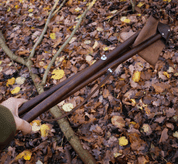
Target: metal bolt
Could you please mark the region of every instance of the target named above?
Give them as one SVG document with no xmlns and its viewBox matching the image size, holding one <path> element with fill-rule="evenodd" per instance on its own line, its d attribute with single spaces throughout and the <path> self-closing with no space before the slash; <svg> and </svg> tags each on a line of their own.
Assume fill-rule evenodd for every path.
<svg viewBox="0 0 178 164">
<path fill-rule="evenodd" d="M 170 32 L 170 29 L 167 30 Z"/>
<path fill-rule="evenodd" d="M 106 60 L 108 58 L 104 55 L 102 55 L 101 59 L 104 60 Z"/>
<path fill-rule="evenodd" d="M 164 33 L 161 34 L 164 35 Z"/>
<path fill-rule="evenodd" d="M 108 68 L 108 70 L 111 74 L 113 72 L 111 68 Z"/>
</svg>

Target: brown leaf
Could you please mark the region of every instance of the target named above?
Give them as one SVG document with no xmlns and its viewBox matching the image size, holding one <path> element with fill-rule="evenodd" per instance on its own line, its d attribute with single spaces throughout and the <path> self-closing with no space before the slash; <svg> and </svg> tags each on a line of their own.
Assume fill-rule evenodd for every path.
<svg viewBox="0 0 178 164">
<path fill-rule="evenodd" d="M 144 156 L 140 156 L 142 157 L 138 157 L 138 164 L 145 164 L 149 162 Z"/>
<path fill-rule="evenodd" d="M 162 123 L 163 121 L 166 117 L 160 116 L 162 117 L 156 118 L 155 122 Z"/>
<path fill-rule="evenodd" d="M 111 119 L 112 124 L 118 128 L 122 129 L 123 128 L 125 127 L 125 122 L 122 116 L 113 116 Z"/>
<path fill-rule="evenodd" d="M 169 129 L 165 128 L 164 129 L 162 132 L 161 137 L 159 141 L 159 143 L 164 142 L 168 139 L 168 133 L 167 135 L 168 130 Z"/>
</svg>

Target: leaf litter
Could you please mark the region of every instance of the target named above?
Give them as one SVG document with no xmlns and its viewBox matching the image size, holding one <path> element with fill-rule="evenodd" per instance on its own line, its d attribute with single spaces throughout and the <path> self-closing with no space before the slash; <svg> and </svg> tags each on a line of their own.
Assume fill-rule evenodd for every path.
<svg viewBox="0 0 178 164">
<path fill-rule="evenodd" d="M 117 71 L 107 80 L 106 84 L 101 87 L 84 106 L 76 111 L 68 118 L 72 127 L 81 140 L 84 147 L 87 148 L 99 163 L 166 163 L 172 164 L 176 162 L 178 158 L 177 145 L 178 132 L 177 127 L 178 115 L 177 111 L 178 105 L 177 76 L 178 78 L 178 59 L 177 51 L 178 35 L 177 6 L 177 1 L 154 1 L 136 2 L 135 11 L 130 10 L 132 6 L 129 1 L 121 1 L 113 0 L 109 2 L 105 0 L 103 1 L 97 1 L 88 13 L 77 32 L 61 54 L 52 67 L 51 72 L 48 76 L 46 90 L 58 83 L 64 78 L 76 73 L 91 65 L 103 55 L 110 51 L 143 27 L 146 21 L 153 10 L 156 10 L 160 15 L 162 23 L 168 23 L 171 28 L 171 36 L 168 45 L 163 51 L 155 67 L 154 68 L 136 55 L 119 66 Z M 47 1 L 17 1 L 5 1 L 0 3 L 1 22 L 0 27 L 3 31 L 3 34 L 10 49 L 20 56 L 27 57 L 32 47 L 32 43 L 36 42 L 41 33 L 46 18 L 54 2 L 50 3 Z M 34 133 L 24 136 L 19 132 L 6 150 L 1 153 L 1 164 L 18 158 L 18 163 L 25 163 L 28 161 L 31 163 L 66 163 L 66 158 L 64 149 L 69 143 L 65 138 L 56 122 L 48 123 L 44 121 L 38 121 L 33 123 Z M 86 8 L 89 1 L 74 1 L 70 0 L 63 7 L 59 13 L 51 21 L 43 40 L 36 50 L 36 55 L 32 60 L 34 64 L 33 71 L 41 77 L 54 54 L 71 33 L 71 31 L 76 25 L 76 21 Z M 19 64 L 13 62 L 0 50 L 1 75 L 0 88 L 1 92 L 0 97 L 1 102 L 9 97 L 14 96 L 21 98 L 29 99 L 38 95 L 26 69 Z M 70 103 L 77 105 L 93 90 L 94 90 L 101 81 L 103 76 L 88 85 L 64 101 L 64 105 Z M 74 150 L 70 147 L 72 162 L 78 161 L 81 162 Z M 42 115 L 48 119 L 52 118 L 51 113 L 47 112 Z M 67 105 L 67 111 L 71 110 L 73 106 Z M 125 11 L 119 12 L 119 11 L 126 6 Z"/>
</svg>

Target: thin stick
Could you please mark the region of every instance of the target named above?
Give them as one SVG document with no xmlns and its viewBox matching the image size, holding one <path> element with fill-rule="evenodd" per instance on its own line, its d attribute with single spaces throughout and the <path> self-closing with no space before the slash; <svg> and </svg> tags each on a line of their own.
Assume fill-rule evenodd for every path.
<svg viewBox="0 0 178 164">
<path fill-rule="evenodd" d="M 49 64 L 45 72 L 42 80 L 41 85 L 44 85 L 46 82 L 47 76 L 51 67 L 55 61 L 56 59 L 62 51 L 72 38 L 76 32 L 80 25 L 87 12 L 89 11 L 96 1 L 97 0 L 93 0 L 88 7 L 84 12 L 80 18 L 79 21 L 76 26 L 72 32 L 70 36 L 61 47 L 56 53 Z"/>
<path fill-rule="evenodd" d="M 51 11 L 50 12 L 50 13 L 47 20 L 45 24 L 45 26 L 39 38 L 35 44 L 32 49 L 29 57 L 28 58 L 29 61 L 32 57 L 33 59 L 33 55 L 34 57 L 36 47 L 40 44 L 43 38 L 45 33 L 46 33 L 48 25 L 52 17 L 52 14 L 56 7 L 59 1 L 60 0 L 56 0 L 56 1 Z"/>
</svg>

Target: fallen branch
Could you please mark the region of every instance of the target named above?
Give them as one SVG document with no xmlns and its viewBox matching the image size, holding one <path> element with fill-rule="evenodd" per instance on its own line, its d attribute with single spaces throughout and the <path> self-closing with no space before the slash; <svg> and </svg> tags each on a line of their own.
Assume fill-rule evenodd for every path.
<svg viewBox="0 0 178 164">
<path fill-rule="evenodd" d="M 59 1 L 60 0 L 56 0 L 56 1 L 51 11 L 50 12 L 50 13 L 47 20 L 45 24 L 45 26 L 40 36 L 37 41 L 33 47 L 29 56 L 28 59 L 29 61 L 32 57 L 33 59 L 33 55 L 34 57 L 36 47 L 39 45 L 43 38 L 45 33 L 46 33 L 47 29 L 47 27 L 52 17 L 53 17 L 52 14 L 56 7 Z"/>
<path fill-rule="evenodd" d="M 76 26 L 69 37 L 65 42 L 56 53 L 49 64 L 44 74 L 41 84 L 42 85 L 44 86 L 46 82 L 47 76 L 51 67 L 55 61 L 56 59 L 60 54 L 65 47 L 70 41 L 76 32 L 80 25 L 87 12 L 89 11 L 96 1 L 97 0 L 93 0 L 81 16 Z"/>
</svg>

